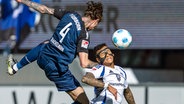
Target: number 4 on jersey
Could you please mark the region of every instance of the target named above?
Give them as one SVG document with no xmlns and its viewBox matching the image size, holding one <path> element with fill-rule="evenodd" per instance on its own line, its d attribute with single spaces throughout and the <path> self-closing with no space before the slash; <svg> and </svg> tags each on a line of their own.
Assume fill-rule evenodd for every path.
<svg viewBox="0 0 184 104">
<path fill-rule="evenodd" d="M 62 37 L 59 42 L 62 43 L 64 38 L 70 29 L 69 27 L 73 24 L 71 22 L 67 24 L 60 32 L 60 34 Z"/>
</svg>

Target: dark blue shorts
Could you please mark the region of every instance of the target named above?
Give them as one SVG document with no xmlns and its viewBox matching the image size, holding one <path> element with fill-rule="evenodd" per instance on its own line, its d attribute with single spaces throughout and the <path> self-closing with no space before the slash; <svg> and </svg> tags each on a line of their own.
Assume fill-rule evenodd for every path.
<svg viewBox="0 0 184 104">
<path fill-rule="evenodd" d="M 62 65 L 62 63 L 55 62 L 47 56 L 42 54 L 38 56 L 37 62 L 40 68 L 42 68 L 45 72 L 45 74 L 49 80 L 54 82 L 59 92 L 60 91 L 70 91 L 75 89 L 80 86 L 80 84 L 75 77 L 74 77 L 69 69 L 69 67 L 67 66 Z M 58 70 L 62 69 L 65 68 L 63 72 L 58 71 Z"/>
</svg>

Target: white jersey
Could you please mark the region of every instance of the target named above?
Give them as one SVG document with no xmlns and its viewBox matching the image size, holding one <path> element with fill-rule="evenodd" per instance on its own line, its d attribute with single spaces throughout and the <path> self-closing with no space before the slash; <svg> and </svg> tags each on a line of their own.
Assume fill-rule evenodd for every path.
<svg viewBox="0 0 184 104">
<path fill-rule="evenodd" d="M 91 69 L 86 70 L 86 72 L 90 72 L 94 74 L 95 78 L 100 79 L 105 83 L 109 83 L 112 86 L 117 89 L 118 93 L 117 96 L 117 100 L 115 100 L 115 98 L 113 94 L 111 93 L 106 89 L 101 89 L 101 91 L 98 90 L 100 89 L 95 88 L 95 90 L 96 98 L 92 99 L 91 103 L 94 104 L 121 104 L 124 96 L 123 94 L 124 88 L 125 90 L 128 86 L 128 84 L 126 80 L 127 78 L 125 71 L 120 66 L 116 66 L 116 64 L 114 68 L 112 68 L 102 65 L 98 65 L 96 66 Z"/>
</svg>

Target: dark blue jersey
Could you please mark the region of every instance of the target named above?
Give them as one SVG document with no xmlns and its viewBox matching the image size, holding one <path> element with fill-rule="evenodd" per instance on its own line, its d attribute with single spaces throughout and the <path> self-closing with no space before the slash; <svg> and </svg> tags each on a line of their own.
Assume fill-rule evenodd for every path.
<svg viewBox="0 0 184 104">
<path fill-rule="evenodd" d="M 73 61 L 75 57 L 78 52 L 88 52 L 89 38 L 88 33 L 85 28 L 84 24 L 81 17 L 78 13 L 69 11 L 64 11 L 60 9 L 55 9 L 54 12 L 54 16 L 60 20 L 57 26 L 53 35 L 50 40 L 49 44 L 48 44 L 43 48 L 43 52 L 41 53 L 47 54 L 48 57 L 54 61 L 61 63 L 64 65 L 68 65 L 69 64 Z"/>
</svg>

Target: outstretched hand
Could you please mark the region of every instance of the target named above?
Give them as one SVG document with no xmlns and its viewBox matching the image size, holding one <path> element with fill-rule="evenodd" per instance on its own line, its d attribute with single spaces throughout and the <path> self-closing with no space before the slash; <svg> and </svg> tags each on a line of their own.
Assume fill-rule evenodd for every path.
<svg viewBox="0 0 184 104">
<path fill-rule="evenodd" d="M 16 0 L 14 1 L 21 2 L 22 2 L 22 0 Z"/>
<path fill-rule="evenodd" d="M 117 101 L 117 89 L 110 85 L 109 84 L 107 89 L 110 91 L 108 92 L 111 92 L 114 96 Z"/>
</svg>

